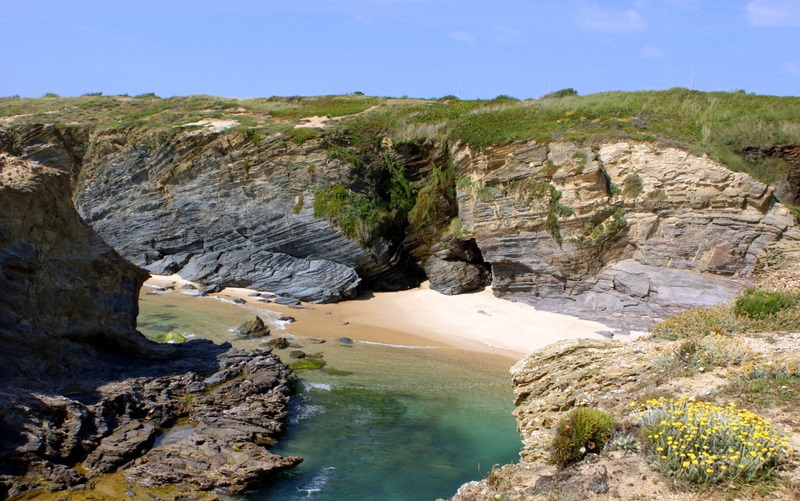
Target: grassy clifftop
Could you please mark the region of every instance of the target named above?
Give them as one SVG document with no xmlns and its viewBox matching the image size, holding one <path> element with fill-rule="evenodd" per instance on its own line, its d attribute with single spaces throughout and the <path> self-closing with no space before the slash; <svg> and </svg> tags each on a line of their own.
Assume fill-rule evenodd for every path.
<svg viewBox="0 0 800 501">
<path fill-rule="evenodd" d="M 451 96 L 439 99 L 420 99 L 373 97 L 361 95 L 235 99 L 199 95 L 164 98 L 149 94 L 134 97 L 91 95 L 78 97 L 0 98 L 0 125 L 9 126 L 36 123 L 49 123 L 98 127 L 203 127 L 202 121 L 223 120 L 253 136 L 281 131 L 299 143 L 321 135 L 331 135 L 355 148 L 373 146 L 377 138 L 388 136 L 396 142 L 428 138 L 464 141 L 481 148 L 517 140 L 531 139 L 543 142 L 563 140 L 592 144 L 620 139 L 630 139 L 670 143 L 697 153 L 705 153 L 735 170 L 748 172 L 763 181 L 772 182 L 785 177 L 786 163 L 776 158 L 745 158 L 740 154 L 745 148 L 800 144 L 800 97 L 759 96 L 738 92 L 704 93 L 678 88 L 664 91 L 611 92 L 580 96 L 563 91 L 540 99 L 520 101 L 503 95 L 491 100 L 460 100 Z M 294 128 L 312 116 L 330 117 L 317 128 Z"/>
</svg>

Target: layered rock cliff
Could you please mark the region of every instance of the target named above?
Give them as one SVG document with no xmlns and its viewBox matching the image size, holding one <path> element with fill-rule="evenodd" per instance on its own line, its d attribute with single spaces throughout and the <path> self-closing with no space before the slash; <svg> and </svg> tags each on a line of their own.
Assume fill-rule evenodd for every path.
<svg viewBox="0 0 800 501">
<path fill-rule="evenodd" d="M 92 147 L 86 153 L 75 200 L 84 217 L 110 244 L 133 262 L 157 274 L 180 273 L 184 278 L 199 282 L 252 287 L 319 303 L 353 298 L 362 279 L 377 281 L 392 270 L 397 258 L 387 241 L 379 241 L 370 249 L 347 238 L 324 218 L 314 217 L 313 203 L 316 188 L 349 181 L 351 168 L 346 162 L 328 157 L 323 140 L 310 140 L 299 146 L 279 134 L 254 141 L 243 133 L 209 134 L 180 131 L 141 135 L 134 131 L 109 131 L 92 136 Z"/>
<path fill-rule="evenodd" d="M 309 301 L 324 302 L 351 298 L 363 287 L 384 290 L 410 287 L 427 277 L 438 291 L 457 294 L 490 283 L 496 295 L 533 304 L 541 308 L 602 320 L 621 328 L 640 327 L 682 309 L 728 301 L 745 284 L 756 257 L 766 243 L 800 237 L 793 214 L 776 202 L 771 187 L 687 151 L 645 143 L 612 143 L 586 147 L 570 143 L 517 142 L 478 150 L 463 143 L 450 144 L 430 138 L 394 143 L 386 137 L 365 154 L 346 147 L 346 140 L 332 132 L 298 143 L 282 132 L 258 137 L 239 130 L 151 129 L 134 128 L 62 132 L 48 127 L 28 127 L 7 140 L 23 156 L 48 161 L 76 176 L 75 202 L 86 221 L 128 260 L 157 274 L 177 273 L 199 282 L 259 288 Z M 345 222 L 317 209 L 322 196 L 340 212 L 369 200 L 389 199 L 396 205 L 357 207 Z"/>
<path fill-rule="evenodd" d="M 92 362 L 85 351 L 143 352 L 148 343 L 135 330 L 139 288 L 147 273 L 125 261 L 79 218 L 71 203 L 69 177 L 58 170 L 4 154 L 0 154 L 0 260 L 0 340 L 4 347 L 0 355 L 0 377 L 55 378 L 78 374 L 90 368 Z"/>
<path fill-rule="evenodd" d="M 498 295 L 531 303 L 542 308 L 596 318 L 622 326 L 643 326 L 656 319 L 686 308 L 711 305 L 730 300 L 742 286 L 741 279 L 748 276 L 765 244 L 782 239 L 793 240 L 800 236 L 794 216 L 774 199 L 772 188 L 745 175 L 733 172 L 712 161 L 677 149 L 637 143 L 605 144 L 598 148 L 579 147 L 570 143 L 518 143 L 477 152 L 463 146 L 454 153 L 456 169 L 463 177 L 458 190 L 459 212 L 464 230 L 474 236 L 486 262 L 491 263 L 494 291 Z"/>
<path fill-rule="evenodd" d="M 0 497 L 13 496 L 45 487 L 55 491 L 83 486 L 98 476 L 135 465 L 124 475 L 132 485 L 171 485 L 175 494 L 220 488 L 236 492 L 262 485 L 272 473 L 296 465 L 301 459 L 274 456 L 267 450 L 281 431 L 294 378 L 271 352 L 246 353 L 200 340 L 177 346 L 151 343 L 135 330 L 139 288 L 147 273 L 124 260 L 81 219 L 72 205 L 70 176 L 65 172 L 0 152 L 0 404 Z M 172 434 L 178 419 L 190 423 L 191 429 Z M 156 446 L 157 435 L 166 432 L 166 437 Z"/>
</svg>

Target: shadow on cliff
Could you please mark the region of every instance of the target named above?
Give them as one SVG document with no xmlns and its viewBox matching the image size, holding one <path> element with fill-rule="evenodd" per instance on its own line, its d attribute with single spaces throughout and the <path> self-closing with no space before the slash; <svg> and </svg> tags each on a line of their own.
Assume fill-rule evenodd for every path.
<svg viewBox="0 0 800 501">
<path fill-rule="evenodd" d="M 9 348 L 0 355 L 0 363 L 4 369 L 0 373 L 0 380 L 5 388 L 15 388 L 48 395 L 63 395 L 90 405 L 97 400 L 95 393 L 97 388 L 105 384 L 135 378 L 153 378 L 179 375 L 192 372 L 202 375 L 212 374 L 219 369 L 218 357 L 232 348 L 229 343 L 217 345 L 208 340 L 196 339 L 183 344 L 172 345 L 153 342 L 137 332 L 124 336 L 102 332 L 84 333 L 77 335 L 39 338 L 35 336 L 26 340 L 21 340 L 18 334 L 0 328 L 0 344 Z"/>
</svg>

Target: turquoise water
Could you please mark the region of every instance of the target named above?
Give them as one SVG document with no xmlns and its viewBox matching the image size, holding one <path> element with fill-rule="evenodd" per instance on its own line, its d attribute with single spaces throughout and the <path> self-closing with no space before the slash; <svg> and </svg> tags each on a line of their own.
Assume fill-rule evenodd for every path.
<svg viewBox="0 0 800 501">
<path fill-rule="evenodd" d="M 429 500 L 451 497 L 462 483 L 479 479 L 495 465 L 517 461 L 520 442 L 512 415 L 512 396 L 507 368 L 496 359 L 488 360 L 481 355 L 440 348 L 405 348 L 358 342 L 346 346 L 331 339 L 323 344 L 310 344 L 299 338 L 296 343 L 308 352 L 321 352 L 332 371 L 300 371 L 297 395 L 293 398 L 286 433 L 273 453 L 302 456 L 305 460 L 299 467 L 278 476 L 271 486 L 242 498 L 249 500 Z M 140 304 L 140 330 L 149 335 L 175 330 L 221 341 L 233 339 L 229 330 L 253 315 L 247 309 L 207 299 L 180 297 L 176 292 L 173 301 L 164 296 L 143 298 Z M 235 346 L 255 346 L 258 342 L 235 342 Z"/>
</svg>

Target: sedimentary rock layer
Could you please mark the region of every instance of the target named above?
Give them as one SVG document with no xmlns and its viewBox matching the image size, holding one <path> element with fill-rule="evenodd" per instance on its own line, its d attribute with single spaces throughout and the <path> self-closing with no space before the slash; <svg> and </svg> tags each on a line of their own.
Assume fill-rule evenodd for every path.
<svg viewBox="0 0 800 501">
<path fill-rule="evenodd" d="M 0 432 L 0 498 L 44 487 L 59 491 L 83 485 L 91 478 L 135 464 L 126 474 L 130 481 L 145 485 L 174 484 L 186 489 L 221 489 L 237 492 L 259 486 L 275 472 L 297 464 L 301 459 L 277 457 L 267 451 L 280 433 L 293 380 L 290 371 L 269 351 L 246 353 L 198 339 L 180 346 L 151 343 L 135 330 L 138 290 L 147 273 L 122 259 L 82 221 L 72 205 L 68 173 L 0 153 Z M 171 433 L 180 419 L 192 429 Z M 158 433 L 164 432 L 167 436 L 154 448 Z"/>
<path fill-rule="evenodd" d="M 570 143 L 539 144 L 531 142 L 486 149 L 480 153 L 464 146 L 455 151 L 455 166 L 465 181 L 458 184 L 459 211 L 464 229 L 474 236 L 485 261 L 492 264 L 493 288 L 498 295 L 525 301 L 544 308 L 595 318 L 620 325 L 641 326 L 678 310 L 723 302 L 735 296 L 765 245 L 776 240 L 796 240 L 800 235 L 793 215 L 773 198 L 772 188 L 745 175 L 731 171 L 705 157 L 695 156 L 681 150 L 634 143 L 607 144 L 599 148 L 580 148 Z"/>
</svg>

